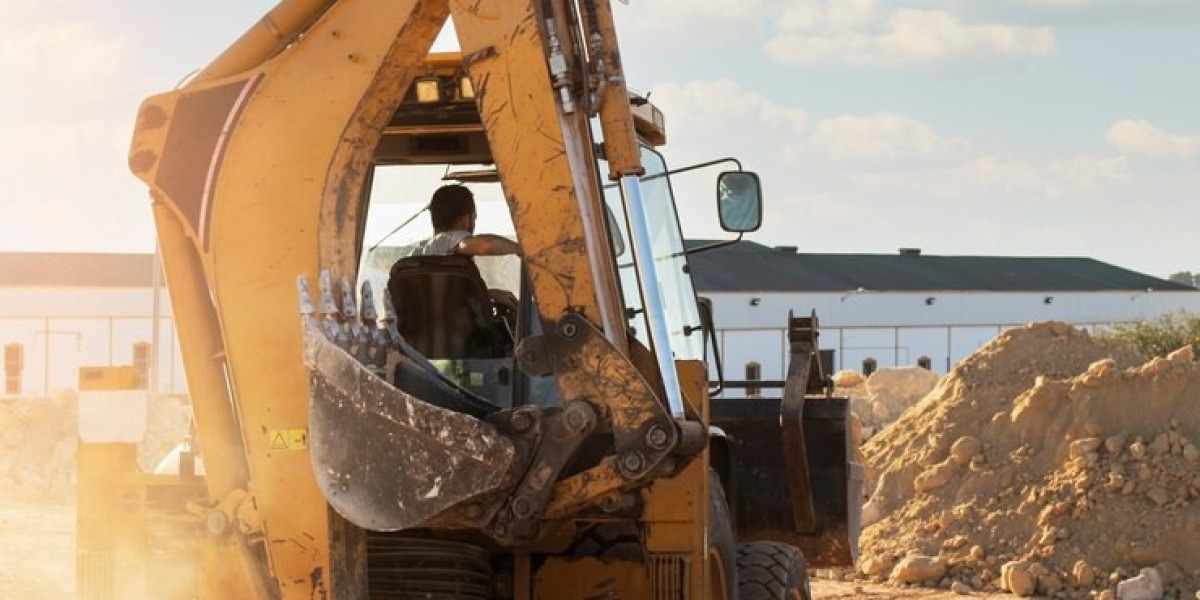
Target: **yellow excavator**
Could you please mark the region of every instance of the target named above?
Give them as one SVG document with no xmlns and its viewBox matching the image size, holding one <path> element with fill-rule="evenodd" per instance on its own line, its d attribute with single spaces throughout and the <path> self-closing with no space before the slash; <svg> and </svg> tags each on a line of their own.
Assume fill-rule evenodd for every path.
<svg viewBox="0 0 1200 600">
<path fill-rule="evenodd" d="M 719 363 L 710 314 L 692 288 L 688 252 L 678 222 L 669 169 L 656 147 L 667 142 L 663 116 L 646 98 L 629 93 L 609 0 L 284 0 L 181 88 L 146 99 L 139 110 L 128 165 L 148 186 L 194 412 L 194 449 L 203 460 L 203 490 L 181 507 L 126 506 L 196 519 L 203 536 L 171 551 L 195 564 L 184 598 L 654 598 L 809 598 L 807 568 L 851 564 L 856 554 L 861 479 L 844 399 L 832 398 L 818 359 L 816 318 L 788 318 L 792 356 L 780 398 L 714 399 L 723 377 L 710 377 L 709 363 Z M 513 277 L 519 308 L 491 304 L 477 264 L 462 256 L 396 257 L 373 284 L 367 264 L 381 256 L 365 237 L 375 181 L 389 172 L 431 165 L 442 167 L 446 179 L 496 189 L 505 200 L 522 254 Z M 717 176 L 717 211 L 729 232 L 757 229 L 763 204 L 758 178 L 739 166 Z M 460 51 L 430 54 L 435 39 L 451 20 Z M 119 582 L 126 574 L 108 573 L 94 581 Z"/>
</svg>

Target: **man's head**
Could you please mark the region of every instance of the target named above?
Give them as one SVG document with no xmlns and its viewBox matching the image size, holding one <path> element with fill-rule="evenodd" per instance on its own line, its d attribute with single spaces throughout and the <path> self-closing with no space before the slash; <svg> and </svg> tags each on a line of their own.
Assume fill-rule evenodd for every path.
<svg viewBox="0 0 1200 600">
<path fill-rule="evenodd" d="M 432 222 L 435 232 L 441 232 L 458 229 L 466 230 L 473 233 L 476 213 L 474 200 L 472 192 L 464 186 L 459 184 L 452 184 L 443 186 L 434 192 L 429 205 Z"/>
</svg>

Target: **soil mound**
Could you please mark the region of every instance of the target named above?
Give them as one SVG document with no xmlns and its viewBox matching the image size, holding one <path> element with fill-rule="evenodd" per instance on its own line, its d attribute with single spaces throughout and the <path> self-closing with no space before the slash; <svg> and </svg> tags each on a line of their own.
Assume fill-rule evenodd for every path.
<svg viewBox="0 0 1200 600">
<path fill-rule="evenodd" d="M 1003 587 L 1021 595 L 1039 594 L 1080 599 L 1139 574 L 1141 567 L 1155 567 L 1170 597 L 1193 597 L 1200 579 L 1200 372 L 1190 347 L 1148 362 L 1134 352 L 1061 323 L 1049 321 L 1007 331 L 955 367 L 930 394 L 862 447 L 870 471 L 878 474 L 876 490 L 864 511 L 861 570 L 869 576 L 949 587 L 956 583 L 982 591 Z"/>
<path fill-rule="evenodd" d="M 76 403 L 73 395 L 65 395 L 52 399 L 0 401 L 0 498 L 13 500 L 69 503 L 74 501 L 74 484 L 76 457 Z"/>
<path fill-rule="evenodd" d="M 881 368 L 867 377 L 856 371 L 848 370 L 838 372 L 832 377 L 835 387 L 834 396 L 850 398 L 852 411 L 862 424 L 864 437 L 868 438 L 898 418 L 903 412 L 926 396 L 938 384 L 939 376 L 929 370 L 918 367 Z"/>
<path fill-rule="evenodd" d="M 24 501 L 72 504 L 75 500 L 77 433 L 77 397 L 72 391 L 50 399 L 40 398 L 10 399 L 0 400 L 0 500 Z M 191 417 L 188 401 L 183 397 L 156 397 L 149 404 L 146 438 L 138 446 L 138 463 L 143 470 L 149 472 L 187 435 Z"/>
</svg>

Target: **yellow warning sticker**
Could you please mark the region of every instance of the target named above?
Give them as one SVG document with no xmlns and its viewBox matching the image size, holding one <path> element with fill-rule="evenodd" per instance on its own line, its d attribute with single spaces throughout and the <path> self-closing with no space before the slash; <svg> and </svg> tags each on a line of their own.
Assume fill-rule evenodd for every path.
<svg viewBox="0 0 1200 600">
<path fill-rule="evenodd" d="M 291 428 L 285 429 L 269 430 L 268 435 L 270 442 L 270 449 L 275 450 L 307 450 L 307 428 Z"/>
</svg>

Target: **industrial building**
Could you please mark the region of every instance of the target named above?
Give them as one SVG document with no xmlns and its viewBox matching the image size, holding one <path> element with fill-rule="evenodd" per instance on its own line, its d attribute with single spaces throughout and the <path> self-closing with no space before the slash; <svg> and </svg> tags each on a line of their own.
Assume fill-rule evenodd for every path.
<svg viewBox="0 0 1200 600">
<path fill-rule="evenodd" d="M 831 350 L 834 369 L 861 369 L 865 360 L 879 368 L 923 363 L 942 373 L 1006 328 L 1036 321 L 1059 320 L 1094 331 L 1175 312 L 1200 313 L 1200 290 L 1087 258 L 931 256 L 914 249 L 890 255 L 797 253 L 794 248 L 774 248 L 750 242 L 742 242 L 690 256 L 696 288 L 713 303 L 717 339 L 728 378 L 742 379 L 747 363 L 758 363 L 763 380 L 781 379 L 786 363 L 786 321 L 789 311 L 801 316 L 816 312 L 821 326 L 821 348 Z M 152 391 L 169 394 L 186 392 L 186 381 L 175 339 L 171 309 L 150 254 L 0 253 L 0 342 L 10 360 L 20 355 L 19 370 L 6 366 L 5 396 L 47 396 L 60 389 L 75 389 L 79 366 L 146 363 L 155 365 L 147 383 Z"/>
<path fill-rule="evenodd" d="M 151 363 L 158 367 L 147 385 L 153 391 L 165 394 L 185 393 L 186 381 L 174 334 L 170 305 L 156 273 L 153 254 L 53 253 L 10 252 L 0 254 L 0 345 L 6 349 L 5 386 L 0 397 L 48 397 L 63 389 L 77 389 L 78 367 L 140 364 L 148 369 Z"/>
<path fill-rule="evenodd" d="M 762 379 L 781 379 L 786 363 L 786 319 L 790 310 L 803 317 L 814 311 L 820 322 L 820 347 L 833 350 L 834 369 L 860 369 L 868 359 L 880 368 L 925 363 L 941 374 L 1009 327 L 1056 319 L 1093 332 L 1121 323 L 1152 321 L 1168 313 L 1200 314 L 1200 289 L 1134 272 L 1089 258 L 1051 257 L 935 256 L 905 248 L 894 254 L 799 254 L 794 247 L 773 248 L 750 242 L 742 242 L 689 257 L 698 293 L 712 300 L 717 337 L 727 371 L 739 379 L 746 363 L 760 363 Z"/>
</svg>

